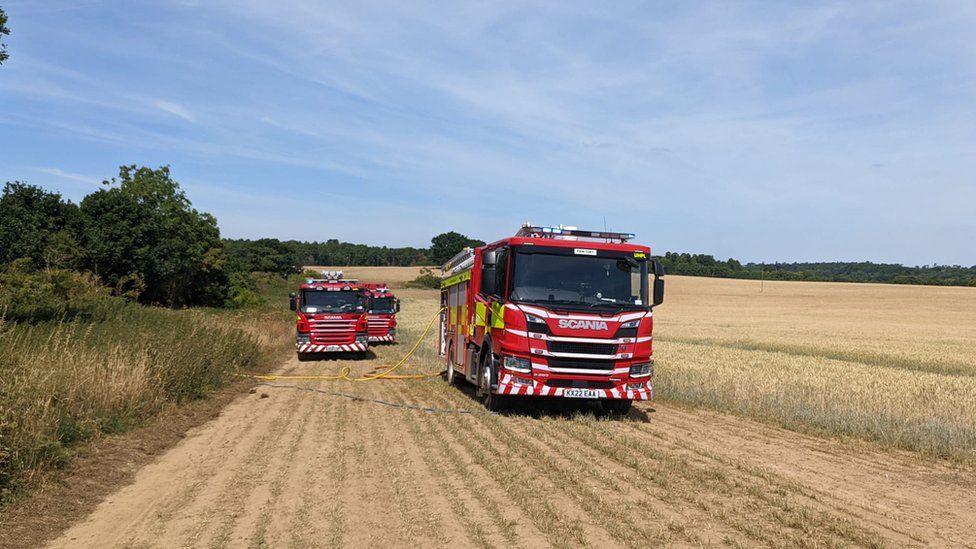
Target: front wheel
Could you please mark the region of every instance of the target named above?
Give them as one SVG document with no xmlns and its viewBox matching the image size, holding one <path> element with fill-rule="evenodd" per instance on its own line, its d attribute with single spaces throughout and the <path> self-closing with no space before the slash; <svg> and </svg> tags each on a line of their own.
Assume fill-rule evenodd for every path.
<svg viewBox="0 0 976 549">
<path fill-rule="evenodd" d="M 484 361 L 479 378 L 479 386 L 482 396 L 484 405 L 490 412 L 498 412 L 505 409 L 508 402 L 507 398 L 503 395 L 494 394 L 491 389 L 491 385 L 495 381 L 496 377 L 494 362 L 489 355 Z"/>
<path fill-rule="evenodd" d="M 624 416 L 628 414 L 632 407 L 632 400 L 622 399 L 618 400 L 605 400 L 601 401 L 601 407 L 605 413 L 614 416 Z"/>
</svg>

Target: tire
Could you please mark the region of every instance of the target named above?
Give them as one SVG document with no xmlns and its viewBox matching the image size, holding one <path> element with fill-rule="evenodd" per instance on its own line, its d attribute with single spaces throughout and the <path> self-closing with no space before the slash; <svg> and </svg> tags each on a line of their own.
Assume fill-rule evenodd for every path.
<svg viewBox="0 0 976 549">
<path fill-rule="evenodd" d="M 458 385 L 458 377 L 456 373 L 453 357 L 454 355 L 454 349 L 452 343 L 448 348 L 448 363 L 446 376 L 446 380 L 449 385 L 454 386 Z"/>
<path fill-rule="evenodd" d="M 626 416 L 630 411 L 632 407 L 632 400 L 625 399 L 603 400 L 599 403 L 604 412 L 612 416 L 619 417 Z"/>
<path fill-rule="evenodd" d="M 479 391 L 481 394 L 485 408 L 492 412 L 499 412 L 507 409 L 508 400 L 505 396 L 492 393 L 491 389 L 491 385 L 497 378 L 497 374 L 495 370 L 494 362 L 491 358 L 490 353 L 487 353 L 479 370 Z"/>
</svg>

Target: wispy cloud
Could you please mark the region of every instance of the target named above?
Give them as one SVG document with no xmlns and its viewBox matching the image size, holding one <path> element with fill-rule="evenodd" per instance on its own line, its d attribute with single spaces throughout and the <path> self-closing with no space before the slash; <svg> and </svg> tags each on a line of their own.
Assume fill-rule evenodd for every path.
<svg viewBox="0 0 976 549">
<path fill-rule="evenodd" d="M 38 172 L 56 177 L 60 179 L 82 184 L 93 187 L 101 185 L 104 180 L 102 178 L 75 173 L 67 172 L 59 168 L 49 167 L 39 167 L 34 169 Z"/>
<path fill-rule="evenodd" d="M 153 102 L 153 105 L 160 110 L 178 117 L 192 123 L 196 123 L 196 117 L 192 115 L 189 111 L 182 106 L 178 104 L 166 101 L 158 100 Z"/>
<path fill-rule="evenodd" d="M 134 6 L 130 26 L 115 26 L 111 5 L 59 13 L 23 12 L 18 53 L 0 83 L 0 128 L 0 177 L 17 178 L 10 170 L 30 157 L 32 163 L 82 173 L 126 163 L 168 164 L 191 181 L 231 234 L 248 234 L 248 224 L 279 237 L 326 238 L 368 208 L 377 243 L 393 229 L 402 240 L 423 245 L 437 226 L 495 239 L 525 220 L 601 225 L 604 216 L 616 227 L 633 230 L 658 248 L 701 251 L 750 259 L 874 259 L 913 262 L 976 262 L 968 245 L 943 238 L 945 226 L 976 228 L 976 191 L 968 174 L 976 172 L 976 62 L 970 42 L 976 11 L 968 1 L 925 4 L 870 2 L 648 4 L 626 0 L 609 7 L 561 2 L 509 3 L 362 2 L 329 6 L 309 0 L 213 0 L 206 2 L 175 0 Z M 308 207 L 259 198 L 242 215 L 218 188 L 250 197 L 287 196 Z M 325 212 L 322 223 L 288 222 L 296 212 Z M 384 197 L 366 206 L 343 197 L 357 195 Z M 99 42 L 81 40 L 78 29 L 99 33 Z"/>
</svg>

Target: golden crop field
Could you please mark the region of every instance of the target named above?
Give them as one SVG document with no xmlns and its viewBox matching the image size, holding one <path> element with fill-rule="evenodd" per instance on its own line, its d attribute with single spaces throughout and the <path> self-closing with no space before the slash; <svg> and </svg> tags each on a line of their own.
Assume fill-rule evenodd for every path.
<svg viewBox="0 0 976 549">
<path fill-rule="evenodd" d="M 667 399 L 763 419 L 806 431 L 854 436 L 912 450 L 971 461 L 976 460 L 976 289 L 841 283 L 766 282 L 760 294 L 760 282 L 670 276 L 667 301 L 656 313 L 657 395 Z"/>
<path fill-rule="evenodd" d="M 345 278 L 358 279 L 364 282 L 385 282 L 392 288 L 403 288 L 407 282 L 412 281 L 421 274 L 422 267 L 338 267 L 316 266 L 305 266 L 304 269 L 316 271 L 329 270 L 341 270 Z M 436 275 L 440 274 L 439 268 L 431 267 Z"/>
<path fill-rule="evenodd" d="M 592 405 L 556 406 L 487 414 L 469 389 L 448 386 L 442 378 L 361 382 L 280 378 L 238 398 L 216 419 L 192 433 L 55 542 L 54 546 L 362 547 L 389 546 L 572 547 L 730 546 L 810 547 L 971 546 L 976 543 L 976 472 L 972 466 L 973 376 L 973 290 L 833 284 L 766 283 L 763 294 L 755 282 L 669 277 L 667 302 L 656 311 L 657 400 L 638 404 L 627 418 L 614 420 L 594 415 Z M 276 372 L 288 376 L 330 376 L 348 367 L 354 377 L 394 363 L 419 336 L 438 307 L 438 291 L 401 289 L 400 345 L 374 347 L 370 360 L 287 361 Z M 430 337 L 404 367 L 405 372 L 437 373 L 443 367 Z M 393 273 L 373 269 L 365 273 L 391 282 Z"/>
</svg>

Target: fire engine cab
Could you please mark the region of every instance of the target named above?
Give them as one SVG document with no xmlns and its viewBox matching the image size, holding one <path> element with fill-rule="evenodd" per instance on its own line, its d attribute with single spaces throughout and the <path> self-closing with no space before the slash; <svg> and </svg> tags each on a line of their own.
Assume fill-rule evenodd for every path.
<svg viewBox="0 0 976 549">
<path fill-rule="evenodd" d="M 514 236 L 474 249 L 463 250 L 443 266 L 440 353 L 446 358 L 448 383 L 470 382 L 490 410 L 504 407 L 507 399 L 522 397 L 558 397 L 596 400 L 610 414 L 627 414 L 633 401 L 653 398 L 652 309 L 664 301 L 663 267 L 650 259 L 650 248 L 630 243 L 635 234 L 579 230 L 574 227 L 548 227 L 526 224 Z"/>
<path fill-rule="evenodd" d="M 298 292 L 290 293 L 290 308 L 297 313 L 296 351 L 300 360 L 308 360 L 316 353 L 354 352 L 359 359 L 364 357 L 368 347 L 367 322 L 367 292 L 356 280 L 344 279 L 341 271 L 324 271 L 320 279 L 310 278 L 301 283 Z"/>
<path fill-rule="evenodd" d="M 396 343 L 397 324 L 396 314 L 400 309 L 400 302 L 388 288 L 387 283 L 363 283 L 362 286 L 368 291 L 368 339 L 370 343 Z"/>
</svg>

